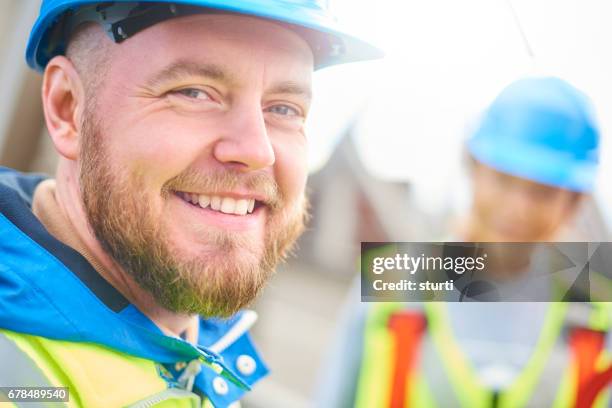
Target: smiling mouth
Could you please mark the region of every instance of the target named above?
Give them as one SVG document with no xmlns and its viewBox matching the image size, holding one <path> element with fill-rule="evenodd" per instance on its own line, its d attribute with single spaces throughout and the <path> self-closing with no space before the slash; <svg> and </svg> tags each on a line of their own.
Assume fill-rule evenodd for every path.
<svg viewBox="0 0 612 408">
<path fill-rule="evenodd" d="M 253 198 L 238 198 L 216 195 L 209 195 L 175 191 L 174 193 L 181 199 L 191 205 L 216 212 L 233 215 L 242 216 L 246 216 L 251 214 L 266 205 L 264 203 Z"/>
</svg>

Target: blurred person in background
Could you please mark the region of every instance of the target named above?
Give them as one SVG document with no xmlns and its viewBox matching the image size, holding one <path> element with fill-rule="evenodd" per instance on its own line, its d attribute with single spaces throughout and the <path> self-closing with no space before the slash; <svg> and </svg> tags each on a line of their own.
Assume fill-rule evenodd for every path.
<svg viewBox="0 0 612 408">
<path fill-rule="evenodd" d="M 606 406 L 609 397 L 606 391 L 610 373 L 600 369 L 605 354 L 604 339 L 609 327 L 609 310 L 605 304 L 585 303 L 531 303 L 515 302 L 483 303 L 360 303 L 355 290 L 346 307 L 348 316 L 333 349 L 319 389 L 317 406 L 326 407 L 554 407 L 592 406 L 597 397 L 597 406 Z M 470 213 L 453 234 L 453 240 L 468 242 L 522 242 L 555 241 L 572 219 L 584 197 L 592 192 L 598 167 L 599 133 L 589 101 L 583 93 L 561 79 L 548 77 L 519 79 L 504 89 L 487 110 L 479 126 L 467 142 L 473 185 L 473 202 Z M 498 253 L 498 260 L 512 271 L 522 264 L 521 258 L 530 254 Z"/>
<path fill-rule="evenodd" d="M 29 66 L 43 73 L 42 101 L 47 129 L 60 159 L 55 178 L 24 174 L 5 168 L 0 169 L 0 387 L 57 386 L 68 387 L 67 405 L 90 407 L 148 406 L 230 406 L 268 372 L 247 333 L 257 317 L 254 312 L 241 310 L 250 304 L 303 229 L 306 212 L 307 147 L 304 126 L 311 100 L 312 70 L 335 64 L 381 57 L 379 50 L 339 30 L 321 1 L 291 1 L 198 0 L 145 2 L 74 0 L 44 0 L 29 40 L 26 56 Z"/>
<path fill-rule="evenodd" d="M 521 79 L 505 89 L 489 108 L 480 125 L 467 144 L 470 159 L 473 193 L 471 212 L 461 224 L 456 234 L 459 240 L 470 242 L 523 242 L 552 241 L 559 237 L 570 222 L 584 196 L 593 190 L 598 160 L 598 131 L 585 96 L 565 82 L 557 78 Z"/>
</svg>

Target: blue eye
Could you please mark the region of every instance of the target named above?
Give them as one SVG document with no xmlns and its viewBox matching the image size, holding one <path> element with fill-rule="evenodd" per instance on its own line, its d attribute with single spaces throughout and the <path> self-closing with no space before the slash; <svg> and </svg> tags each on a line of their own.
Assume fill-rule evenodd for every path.
<svg viewBox="0 0 612 408">
<path fill-rule="evenodd" d="M 195 88 L 186 88 L 175 91 L 173 93 L 177 93 L 191 99 L 203 100 L 207 100 L 211 99 L 207 93 L 199 89 Z"/>
<path fill-rule="evenodd" d="M 290 106 L 280 104 L 282 105 L 275 105 L 270 107 L 266 109 L 266 111 L 280 115 L 285 116 L 299 116 L 300 114 L 297 109 L 293 108 Z"/>
</svg>

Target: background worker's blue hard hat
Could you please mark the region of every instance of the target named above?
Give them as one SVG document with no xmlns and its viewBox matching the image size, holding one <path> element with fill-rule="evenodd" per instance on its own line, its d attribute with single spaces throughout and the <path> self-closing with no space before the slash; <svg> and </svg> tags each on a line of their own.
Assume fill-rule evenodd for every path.
<svg viewBox="0 0 612 408">
<path fill-rule="evenodd" d="M 538 77 L 521 79 L 507 86 L 488 108 L 479 126 L 469 140 L 467 146 L 470 153 L 478 161 L 499 171 L 544 184 L 579 192 L 588 192 L 592 190 L 595 182 L 599 151 L 599 131 L 590 102 L 586 95 L 563 80 L 552 77 Z"/>
<path fill-rule="evenodd" d="M 171 0 L 139 1 L 119 0 L 112 2 L 102 2 L 98 0 L 43 0 L 38 18 L 31 32 L 27 47 L 26 58 L 28 65 L 38 71 L 43 71 L 48 61 L 56 55 L 64 54 L 67 39 L 66 20 L 78 10 L 84 7 L 98 5 L 103 8 L 113 5 L 125 6 L 130 3 L 137 10 L 129 15 L 142 11 L 138 8 L 155 7 L 166 7 L 176 13 L 191 7 L 204 8 L 214 11 L 223 11 L 259 17 L 285 24 L 299 33 L 310 45 L 315 57 L 315 69 L 342 63 L 380 58 L 383 54 L 378 48 L 347 33 L 341 29 L 326 8 L 327 0 Z M 163 10 L 157 10 L 152 14 L 152 19 L 163 20 Z M 114 26 L 113 30 L 118 29 L 122 35 L 124 29 Z M 106 17 L 102 9 L 102 16 Z"/>
</svg>

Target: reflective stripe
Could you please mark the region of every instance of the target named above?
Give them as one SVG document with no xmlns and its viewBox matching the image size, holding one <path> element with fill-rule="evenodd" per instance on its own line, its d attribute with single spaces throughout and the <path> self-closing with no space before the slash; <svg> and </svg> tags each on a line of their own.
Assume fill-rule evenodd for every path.
<svg viewBox="0 0 612 408">
<path fill-rule="evenodd" d="M 575 387 L 575 393 L 572 399 L 576 407 L 589 407 L 594 406 L 601 407 L 609 405 L 609 385 L 612 378 L 612 367 L 608 353 L 605 349 L 606 341 L 610 331 L 610 304 L 601 302 L 593 302 L 588 305 L 590 312 L 586 324 L 578 324 L 571 328 L 570 343 L 572 349 L 573 365 L 578 383 Z M 599 386 L 594 385 L 599 382 Z"/>
<path fill-rule="evenodd" d="M 401 309 L 402 305 L 397 303 L 381 303 L 372 307 L 366 317 L 366 321 L 363 345 L 363 357 L 359 375 L 355 408 L 388 407 L 390 399 L 390 386 L 392 379 L 392 372 L 394 352 L 392 335 L 387 328 L 388 317 L 395 311 Z"/>
<path fill-rule="evenodd" d="M 431 396 L 437 407 L 460 407 L 461 405 L 446 372 L 444 368 L 444 363 L 442 362 L 429 334 L 426 334 L 423 340 L 421 361 L 420 368 L 420 372 L 430 390 L 436 390 Z M 422 388 L 418 391 L 423 392 Z"/>
<path fill-rule="evenodd" d="M 592 304 L 593 310 L 589 319 L 589 325 L 588 327 L 594 330 L 604 331 L 609 333 L 611 325 L 611 315 L 612 311 L 610 303 L 602 302 L 593 302 Z"/>
<path fill-rule="evenodd" d="M 30 358 L 12 341 L 0 331 L 0 361 L 2 361 L 2 368 L 0 368 L 0 386 L 7 387 L 55 387 L 43 374 L 34 361 Z M 48 402 L 44 403 L 26 402 L 12 402 L 18 407 L 67 407 L 67 404 L 63 402 Z"/>
<path fill-rule="evenodd" d="M 424 305 L 427 316 L 431 337 L 434 346 L 433 353 L 442 362 L 447 378 L 450 383 L 459 402 L 456 406 L 474 408 L 483 407 L 489 407 L 492 399 L 492 393 L 481 385 L 477 377 L 472 368 L 458 344 L 455 342 L 446 306 L 443 302 L 431 302 Z"/>
<path fill-rule="evenodd" d="M 421 352 L 420 345 L 426 326 L 426 322 L 425 318 L 421 312 L 407 311 L 400 311 L 391 315 L 388 322 L 388 328 L 393 333 L 395 353 L 393 372 L 391 398 L 390 404 L 392 407 L 403 406 L 410 396 L 414 388 L 409 380 L 413 375 L 416 361 L 418 356 Z"/>
<path fill-rule="evenodd" d="M 534 387 L 537 392 L 530 392 L 531 397 L 525 407 L 528 408 L 539 408 L 545 406 L 549 406 L 554 401 L 552 400 L 562 389 L 561 385 L 564 379 L 563 373 L 567 371 L 570 364 L 570 356 L 568 348 L 558 341 L 554 346 L 540 375 L 538 383 Z"/>
<path fill-rule="evenodd" d="M 148 408 L 161 403 L 165 401 L 181 399 L 182 400 L 190 400 L 192 408 L 198 408 L 202 406 L 201 399 L 197 394 L 184 390 L 176 388 L 170 388 L 145 398 L 142 400 L 128 406 L 128 408 Z"/>
<path fill-rule="evenodd" d="M 532 406 L 539 407 L 551 405 L 560 390 L 559 385 L 564 373 L 569 369 L 569 350 L 564 340 L 561 332 L 568 318 L 567 311 L 567 304 L 559 303 L 550 303 L 546 315 L 543 326 L 537 343 L 530 358 L 519 376 L 501 396 L 500 406 L 504 408 Z"/>
</svg>

